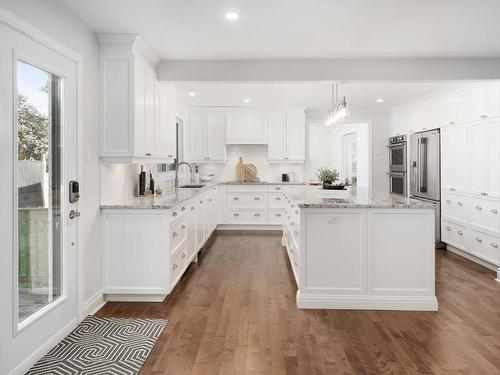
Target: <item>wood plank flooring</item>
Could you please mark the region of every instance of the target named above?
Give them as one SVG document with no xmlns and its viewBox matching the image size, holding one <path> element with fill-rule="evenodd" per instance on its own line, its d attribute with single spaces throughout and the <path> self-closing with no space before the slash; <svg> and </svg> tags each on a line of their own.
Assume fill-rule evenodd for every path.
<svg viewBox="0 0 500 375">
<path fill-rule="evenodd" d="M 101 316 L 169 318 L 169 323 L 144 365 L 141 374 L 399 374 L 500 374 L 500 284 L 494 281 L 494 273 L 446 251 L 439 251 L 437 258 L 437 291 L 440 312 L 405 312 L 326 310 L 297 310 L 295 303 L 296 287 L 279 234 L 218 234 L 211 246 L 205 250 L 198 265 L 194 264 L 170 297 L 162 303 L 108 303 L 96 314 Z"/>
</svg>

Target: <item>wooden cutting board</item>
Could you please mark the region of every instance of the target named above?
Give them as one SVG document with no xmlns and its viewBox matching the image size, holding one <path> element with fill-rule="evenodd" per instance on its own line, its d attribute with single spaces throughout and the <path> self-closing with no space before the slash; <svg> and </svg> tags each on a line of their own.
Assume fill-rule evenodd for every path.
<svg viewBox="0 0 500 375">
<path fill-rule="evenodd" d="M 242 157 L 241 158 L 240 156 L 239 161 L 236 166 L 236 181 L 239 182 L 244 182 L 245 180 L 245 166 L 243 162 Z"/>
<path fill-rule="evenodd" d="M 244 181 L 247 182 L 258 182 L 259 180 L 259 178 L 257 176 L 257 168 L 252 164 L 245 164 L 244 167 Z"/>
</svg>

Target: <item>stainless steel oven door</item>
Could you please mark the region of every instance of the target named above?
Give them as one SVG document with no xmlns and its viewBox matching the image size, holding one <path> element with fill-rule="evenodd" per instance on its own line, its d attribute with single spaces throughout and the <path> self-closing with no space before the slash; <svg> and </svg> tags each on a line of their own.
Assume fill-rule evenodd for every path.
<svg viewBox="0 0 500 375">
<path fill-rule="evenodd" d="M 404 172 L 391 172 L 390 174 L 389 172 L 390 193 L 400 195 L 406 197 L 407 195 L 407 186 L 406 173 Z"/>
<path fill-rule="evenodd" d="M 407 155 L 406 142 L 400 142 L 402 143 L 393 144 L 389 146 L 389 154 L 390 172 L 405 172 L 407 163 Z"/>
</svg>

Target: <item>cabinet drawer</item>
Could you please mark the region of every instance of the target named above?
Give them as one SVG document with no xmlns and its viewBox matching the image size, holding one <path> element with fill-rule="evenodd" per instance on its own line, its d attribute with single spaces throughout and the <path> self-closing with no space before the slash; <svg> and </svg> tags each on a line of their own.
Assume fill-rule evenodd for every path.
<svg viewBox="0 0 500 375">
<path fill-rule="evenodd" d="M 282 185 L 268 185 L 267 190 L 270 193 L 284 192 L 286 188 L 286 186 Z"/>
<path fill-rule="evenodd" d="M 282 193 L 268 193 L 268 207 L 271 208 L 283 208 L 286 202 L 285 203 L 285 198 Z"/>
<path fill-rule="evenodd" d="M 496 265 L 500 265 L 500 240 L 498 236 L 496 236 L 472 229 L 470 231 L 470 237 L 469 246 L 470 252 L 476 256 Z"/>
<path fill-rule="evenodd" d="M 267 214 L 266 210 L 226 210 L 226 219 L 227 223 L 232 224 L 267 224 Z"/>
<path fill-rule="evenodd" d="M 180 244 L 186 242 L 187 236 L 187 221 L 185 216 L 170 226 L 170 251 L 174 253 Z"/>
<path fill-rule="evenodd" d="M 468 209 L 469 201 L 468 197 L 451 193 L 442 192 L 442 216 L 445 217 L 464 222 L 468 221 Z"/>
<path fill-rule="evenodd" d="M 470 204 L 471 207 L 470 212 L 470 222 L 471 224 L 497 233 L 500 232 L 500 201 L 495 201 L 481 198 L 477 197 L 470 197 Z"/>
<path fill-rule="evenodd" d="M 171 215 L 173 220 L 176 220 L 184 216 L 187 211 L 187 209 L 186 205 L 181 205 L 176 207 L 171 210 Z"/>
<path fill-rule="evenodd" d="M 229 193 L 267 193 L 267 186 L 265 185 L 227 185 L 226 188 L 226 192 Z"/>
<path fill-rule="evenodd" d="M 269 209 L 268 212 L 268 224 L 275 224 L 279 225 L 283 224 L 283 210 L 281 209 Z"/>
<path fill-rule="evenodd" d="M 442 237 L 442 241 L 457 248 L 462 250 L 467 251 L 466 231 L 466 227 L 462 225 L 449 221 L 445 219 L 442 219 L 442 230 L 441 228 Z"/>
<path fill-rule="evenodd" d="M 266 197 L 267 193 L 226 193 L 226 208 L 264 208 L 267 206 Z"/>
<path fill-rule="evenodd" d="M 186 266 L 187 262 L 186 245 L 185 247 L 185 243 L 174 255 L 171 261 L 170 277 L 171 289 L 175 286 L 183 272 Z"/>
</svg>

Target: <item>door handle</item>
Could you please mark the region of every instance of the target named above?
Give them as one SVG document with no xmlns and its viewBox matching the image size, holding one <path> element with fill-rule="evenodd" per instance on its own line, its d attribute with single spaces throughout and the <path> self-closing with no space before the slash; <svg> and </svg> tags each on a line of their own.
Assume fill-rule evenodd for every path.
<svg viewBox="0 0 500 375">
<path fill-rule="evenodd" d="M 69 213 L 69 217 L 70 219 L 74 219 L 81 216 L 81 213 L 76 210 L 72 209 Z"/>
</svg>

